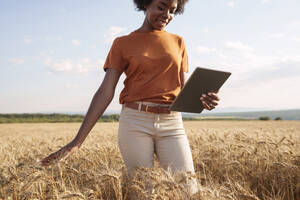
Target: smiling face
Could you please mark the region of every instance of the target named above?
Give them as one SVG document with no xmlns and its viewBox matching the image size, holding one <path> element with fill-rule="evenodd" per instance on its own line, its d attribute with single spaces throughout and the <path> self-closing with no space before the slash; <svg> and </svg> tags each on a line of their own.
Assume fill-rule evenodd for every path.
<svg viewBox="0 0 300 200">
<path fill-rule="evenodd" d="M 145 21 L 143 26 L 149 30 L 163 30 L 170 22 L 174 17 L 176 9 L 177 9 L 177 0 L 153 0 L 150 4 L 145 7 L 146 9 L 146 16 Z"/>
</svg>

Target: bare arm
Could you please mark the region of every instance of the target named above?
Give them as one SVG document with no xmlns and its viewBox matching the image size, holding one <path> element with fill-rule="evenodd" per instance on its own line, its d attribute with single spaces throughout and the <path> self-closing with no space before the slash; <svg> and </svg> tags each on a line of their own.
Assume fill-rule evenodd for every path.
<svg viewBox="0 0 300 200">
<path fill-rule="evenodd" d="M 120 72 L 114 69 L 107 69 L 106 74 L 103 81 L 101 85 L 95 94 L 89 107 L 88 111 L 80 128 L 77 134 L 77 135 L 72 142 L 79 146 L 83 143 L 85 139 L 97 121 L 102 115 L 112 100 L 114 96 L 115 88 L 121 74 Z"/>
<path fill-rule="evenodd" d="M 103 81 L 101 85 L 95 94 L 92 100 L 87 113 L 81 126 L 76 136 L 70 143 L 66 145 L 56 152 L 52 153 L 41 161 L 42 166 L 47 166 L 51 164 L 55 161 L 63 160 L 78 149 L 84 141 L 87 136 L 98 120 L 102 115 L 110 103 L 112 101 L 117 83 L 121 74 L 122 73 L 114 69 L 107 69 L 106 74 Z"/>
</svg>

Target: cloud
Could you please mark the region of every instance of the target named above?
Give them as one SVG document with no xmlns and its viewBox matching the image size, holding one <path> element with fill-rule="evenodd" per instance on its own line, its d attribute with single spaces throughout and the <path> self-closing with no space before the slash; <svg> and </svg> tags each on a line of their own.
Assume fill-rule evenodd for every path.
<svg viewBox="0 0 300 200">
<path fill-rule="evenodd" d="M 103 66 L 105 62 L 103 59 L 98 59 L 96 63 L 97 63 L 97 66 Z"/>
<path fill-rule="evenodd" d="M 262 0 L 261 3 L 263 4 L 267 4 L 272 2 L 272 0 Z"/>
<path fill-rule="evenodd" d="M 244 51 L 251 52 L 255 50 L 251 47 L 247 45 L 240 42 L 240 41 L 233 42 L 229 41 L 231 42 L 226 42 L 225 45 L 226 48 L 239 51 Z"/>
<path fill-rule="evenodd" d="M 239 41 L 230 41 L 225 43 L 221 47 L 207 48 L 201 48 L 197 47 L 195 50 L 197 54 L 201 54 L 201 60 L 193 61 L 193 65 L 200 66 L 204 66 L 209 68 L 213 68 L 232 72 L 233 75 L 231 79 L 232 81 L 232 87 L 238 87 L 251 84 L 258 82 L 262 82 L 266 80 L 273 79 L 279 79 L 297 76 L 300 76 L 300 56 L 292 55 L 288 56 L 280 55 L 269 56 L 258 54 L 256 50 L 251 46 L 246 44 Z"/>
<path fill-rule="evenodd" d="M 288 23 L 288 27 L 293 28 L 300 28 L 300 20 L 294 20 Z"/>
<path fill-rule="evenodd" d="M 50 66 L 51 69 L 56 72 L 70 72 L 74 69 L 74 65 L 71 60 L 65 59 L 67 60 L 58 61 L 54 61 L 51 59 L 47 59 L 45 62 L 46 65 Z"/>
<path fill-rule="evenodd" d="M 218 47 L 210 48 L 211 49 L 216 49 L 208 55 L 201 55 L 201 60 L 193 61 L 193 65 L 232 72 L 232 75 L 222 88 L 219 94 L 222 100 L 220 103 L 219 107 L 248 107 L 280 109 L 296 108 L 300 108 L 300 95 L 294 93 L 297 91 L 300 84 L 300 56 L 296 54 L 294 55 L 279 55 L 269 56 L 258 54 L 255 48 L 241 42 L 231 41 L 224 44 Z M 197 47 L 195 51 L 199 54 Z"/>
<path fill-rule="evenodd" d="M 31 44 L 32 43 L 32 39 L 30 37 L 26 36 L 25 38 L 24 36 L 24 43 L 27 44 Z"/>
<path fill-rule="evenodd" d="M 209 32 L 209 29 L 207 27 L 203 29 L 202 32 L 207 33 Z"/>
<path fill-rule="evenodd" d="M 228 41 L 223 44 L 223 47 L 215 48 L 216 47 L 212 48 L 203 46 L 197 46 L 196 48 L 196 52 L 199 54 L 213 54 L 213 53 L 225 59 L 232 57 L 237 57 L 237 54 L 239 58 L 242 54 L 243 56 L 244 57 L 251 58 L 255 56 L 254 53 L 254 48 L 249 45 L 243 43 L 239 41 Z"/>
<path fill-rule="evenodd" d="M 228 2 L 227 5 L 232 8 L 236 7 L 237 3 L 238 2 L 232 0 Z"/>
<path fill-rule="evenodd" d="M 24 63 L 26 61 L 24 59 L 20 58 L 14 58 L 8 61 L 12 64 L 19 65 Z"/>
<path fill-rule="evenodd" d="M 105 36 L 104 34 L 105 39 L 105 43 L 110 43 L 119 35 L 125 31 L 125 29 L 121 27 L 113 26 L 111 27 L 107 30 Z"/>
<path fill-rule="evenodd" d="M 55 73 L 75 74 L 86 75 L 93 71 L 99 70 L 99 68 L 98 64 L 100 64 L 100 62 L 99 61 L 93 62 L 88 58 L 83 58 L 77 61 L 72 60 L 67 58 L 68 59 L 54 60 L 53 58 L 49 57 L 47 58 L 46 58 L 44 62 L 45 64 L 49 69 L 51 71 Z"/>
<path fill-rule="evenodd" d="M 74 40 L 73 38 L 72 43 L 74 46 L 79 46 L 80 45 L 80 41 L 75 39 Z"/>
<path fill-rule="evenodd" d="M 290 78 L 300 76 L 300 56 L 291 56 L 289 57 L 284 57 L 280 58 L 267 66 L 263 68 L 253 70 L 246 76 L 245 77 L 244 81 L 247 82 L 264 82 L 270 80 Z"/>
<path fill-rule="evenodd" d="M 283 109 L 300 108 L 300 95 L 295 94 L 296 91 L 298 91 L 298 86 L 300 83 L 300 76 L 296 76 L 294 77 L 287 77 L 279 79 L 267 79 L 263 81 L 257 82 L 253 82 L 246 84 L 241 85 L 237 87 L 231 87 L 232 82 L 231 77 L 225 85 L 225 87 L 220 91 L 220 95 L 223 100 L 219 102 L 221 107 L 251 107 L 262 108 Z"/>
<path fill-rule="evenodd" d="M 196 51 L 200 54 L 208 54 L 212 53 L 217 52 L 217 49 L 215 48 L 211 48 L 202 46 L 198 46 L 196 49 Z"/>
<path fill-rule="evenodd" d="M 291 40 L 298 42 L 300 42 L 300 37 L 295 37 Z"/>
<path fill-rule="evenodd" d="M 281 38 L 285 37 L 285 34 L 283 33 L 275 33 L 271 34 L 267 37 L 274 38 Z"/>
<path fill-rule="evenodd" d="M 48 41 L 62 41 L 63 40 L 62 36 L 53 36 L 55 37 L 51 36 L 49 36 L 45 37 L 45 40 Z"/>
<path fill-rule="evenodd" d="M 66 83 L 64 87 L 68 89 L 78 88 L 80 86 L 77 84 L 67 83 L 67 85 Z"/>
</svg>

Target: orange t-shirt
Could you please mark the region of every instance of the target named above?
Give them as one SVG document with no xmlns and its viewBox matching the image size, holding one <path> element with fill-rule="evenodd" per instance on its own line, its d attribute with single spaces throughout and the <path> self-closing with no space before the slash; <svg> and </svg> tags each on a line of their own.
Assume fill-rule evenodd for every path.
<svg viewBox="0 0 300 200">
<path fill-rule="evenodd" d="M 125 86 L 120 95 L 120 103 L 139 101 L 167 104 L 172 103 L 175 98 L 181 90 L 182 83 L 181 78 L 181 74 L 188 71 L 188 59 L 185 44 L 183 38 L 177 35 L 163 31 L 153 30 L 155 31 L 148 32 L 134 31 L 128 35 L 116 38 L 113 43 L 104 65 L 104 70 L 110 67 L 126 74 L 126 78 L 123 85 Z"/>
</svg>

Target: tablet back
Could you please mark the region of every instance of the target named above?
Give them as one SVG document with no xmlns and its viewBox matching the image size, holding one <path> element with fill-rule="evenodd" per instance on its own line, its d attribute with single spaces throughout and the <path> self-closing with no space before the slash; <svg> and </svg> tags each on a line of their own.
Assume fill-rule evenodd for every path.
<svg viewBox="0 0 300 200">
<path fill-rule="evenodd" d="M 200 100 L 200 96 L 204 93 L 211 92 L 217 92 L 224 83 L 229 77 L 232 74 L 229 72 L 227 72 L 209 69 L 197 67 L 188 80 L 179 94 L 170 107 L 170 110 L 175 111 L 195 113 L 201 113 L 204 108 Z"/>
</svg>

